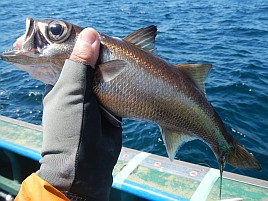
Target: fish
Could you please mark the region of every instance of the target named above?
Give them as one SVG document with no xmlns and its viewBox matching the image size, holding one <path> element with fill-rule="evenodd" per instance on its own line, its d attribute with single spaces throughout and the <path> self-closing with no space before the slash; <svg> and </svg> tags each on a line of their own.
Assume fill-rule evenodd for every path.
<svg viewBox="0 0 268 201">
<path fill-rule="evenodd" d="M 222 120 L 206 97 L 204 82 L 212 66 L 211 64 L 171 64 L 155 53 L 155 40 L 157 33 L 157 27 L 152 25 L 135 31 L 122 39 L 115 37 L 111 37 L 103 33 L 98 32 L 100 40 L 100 50 L 93 83 L 93 91 L 103 112 L 115 126 L 120 126 L 121 122 L 115 117 L 120 117 L 150 122 L 158 125 L 162 135 L 169 159 L 174 160 L 177 150 L 185 143 L 195 139 L 202 140 L 211 148 L 218 162 L 221 174 L 226 163 L 240 169 L 261 170 L 261 165 L 226 129 Z M 4 60 L 27 72 L 33 77 L 49 85 L 55 85 L 60 75 L 65 60 L 69 58 L 79 34 L 84 28 L 62 20 L 35 20 L 31 18 L 26 18 L 26 33 L 21 37 L 24 43 L 15 45 L 13 50 L 3 52 L 0 57 Z"/>
</svg>

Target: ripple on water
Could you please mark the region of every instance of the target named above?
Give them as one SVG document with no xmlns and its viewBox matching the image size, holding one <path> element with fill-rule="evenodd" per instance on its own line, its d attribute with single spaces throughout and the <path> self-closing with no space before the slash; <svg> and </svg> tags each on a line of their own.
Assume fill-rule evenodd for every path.
<svg viewBox="0 0 268 201">
<path fill-rule="evenodd" d="M 267 93 L 268 75 L 267 71 L 268 63 L 268 54 L 266 54 L 268 46 L 268 32 L 267 28 L 268 10 L 267 0 L 247 1 L 235 1 L 178 1 L 174 0 L 144 1 L 140 0 L 125 2 L 127 1 L 119 0 L 116 4 L 112 1 L 91 1 L 78 0 L 75 4 L 70 1 L 61 1 L 56 4 L 51 0 L 43 2 L 30 0 L 26 1 L 18 0 L 14 5 L 7 0 L 0 0 L 0 6 L 1 10 L 0 21 L 3 22 L 0 27 L 0 44 L 0 51 L 9 50 L 17 37 L 25 32 L 25 18 L 30 17 L 40 19 L 48 18 L 63 19 L 81 26 L 91 26 L 101 32 L 114 36 L 124 37 L 132 31 L 142 27 L 154 24 L 158 26 L 159 31 L 156 40 L 157 54 L 173 63 L 212 63 L 213 67 L 206 81 L 207 96 L 223 120 L 228 130 L 260 160 L 265 169 L 260 173 L 236 170 L 236 172 L 268 180 L 267 130 L 268 102 Z M 0 60 L 0 114 L 30 122 L 40 124 L 42 115 L 42 108 L 41 104 L 44 85 L 32 79 L 26 74 Z M 157 126 L 146 123 L 129 120 L 124 120 L 123 131 L 123 141 L 126 146 L 166 156 L 166 152 Z M 214 167 L 218 167 L 213 154 L 205 144 L 199 141 L 193 141 L 184 145 L 177 155 L 179 159 Z M 229 165 L 226 169 L 234 171 Z M 39 6 L 43 9 L 35 9 Z"/>
</svg>

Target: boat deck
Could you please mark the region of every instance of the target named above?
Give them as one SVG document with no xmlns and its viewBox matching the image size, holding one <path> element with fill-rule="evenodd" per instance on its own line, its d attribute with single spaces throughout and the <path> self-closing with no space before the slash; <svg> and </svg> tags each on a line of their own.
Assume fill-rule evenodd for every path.
<svg viewBox="0 0 268 201">
<path fill-rule="evenodd" d="M 176 160 L 172 162 L 167 158 L 123 147 L 116 166 L 113 172 L 114 179 L 111 200 L 154 200 L 209 201 L 219 200 L 219 170 Z M 14 196 L 18 192 L 21 181 L 32 172 L 39 168 L 40 151 L 42 142 L 42 127 L 1 116 L 0 117 L 0 188 L 1 190 Z M 253 178 L 227 172 L 224 172 L 223 179 L 222 198 L 242 198 L 246 201 L 253 200 L 264 201 L 268 201 L 268 181 Z"/>
</svg>

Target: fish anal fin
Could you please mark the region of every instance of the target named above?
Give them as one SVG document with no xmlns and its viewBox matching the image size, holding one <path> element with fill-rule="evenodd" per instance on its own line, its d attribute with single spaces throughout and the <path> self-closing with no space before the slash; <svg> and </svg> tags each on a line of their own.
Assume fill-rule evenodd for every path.
<svg viewBox="0 0 268 201">
<path fill-rule="evenodd" d="M 177 64 L 175 66 L 189 76 L 194 82 L 199 89 L 205 94 L 206 94 L 204 84 L 204 82 L 212 66 L 211 64 Z"/>
<path fill-rule="evenodd" d="M 102 76 L 101 77 L 105 82 L 109 82 L 110 81 L 117 77 L 129 64 L 129 63 L 123 60 L 113 60 L 106 62 L 99 65 L 99 67 L 98 76 Z"/>
<path fill-rule="evenodd" d="M 155 49 L 155 38 L 157 34 L 157 27 L 153 25 L 152 25 L 144 28 L 142 28 L 130 34 L 123 39 L 125 41 L 133 44 L 138 47 L 148 51 L 152 53 Z"/>
<path fill-rule="evenodd" d="M 182 132 L 173 131 L 160 126 L 161 133 L 165 144 L 169 159 L 172 161 L 174 160 L 177 150 L 185 143 L 187 142 L 195 139 L 196 138 L 190 135 L 186 134 L 185 134 Z"/>
</svg>

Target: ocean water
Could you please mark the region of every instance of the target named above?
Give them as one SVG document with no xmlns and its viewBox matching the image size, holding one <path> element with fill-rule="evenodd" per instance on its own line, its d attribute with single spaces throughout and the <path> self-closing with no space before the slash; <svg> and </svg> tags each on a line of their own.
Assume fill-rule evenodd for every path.
<svg viewBox="0 0 268 201">
<path fill-rule="evenodd" d="M 227 165 L 224 170 L 263 179 L 268 181 L 268 0 L 247 1 L 229 0 L 224 1 L 218 0 L 151 0 L 147 1 L 139 0 L 128 1 L 124 0 L 104 0 L 94 1 L 78 0 L 74 2 L 63 0 L 55 2 L 51 0 L 41 1 L 30 0 L 26 1 L 20 1 L 0 0 L 0 52 L 11 49 L 13 41 L 25 32 L 25 18 L 30 17 L 36 19 L 62 19 L 84 27 L 93 27 L 99 31 L 112 36 L 123 37 L 135 30 L 153 24 L 158 26 L 158 35 L 156 39 L 157 54 L 172 63 L 210 63 L 214 65 L 206 81 L 207 97 L 221 117 L 227 128 L 260 162 L 263 168 L 261 172 L 239 170 Z M 42 94 L 45 86 L 40 82 L 35 80 L 6 62 L 0 61 L 0 115 L 6 116 L 36 124 L 41 124 L 42 112 Z M 161 135 L 157 126 L 148 123 L 124 119 L 123 124 L 123 142 L 124 146 L 160 155 L 167 156 Z M 197 140 L 186 143 L 177 153 L 176 159 L 217 168 L 217 162 L 210 148 L 203 142 Z"/>
</svg>

